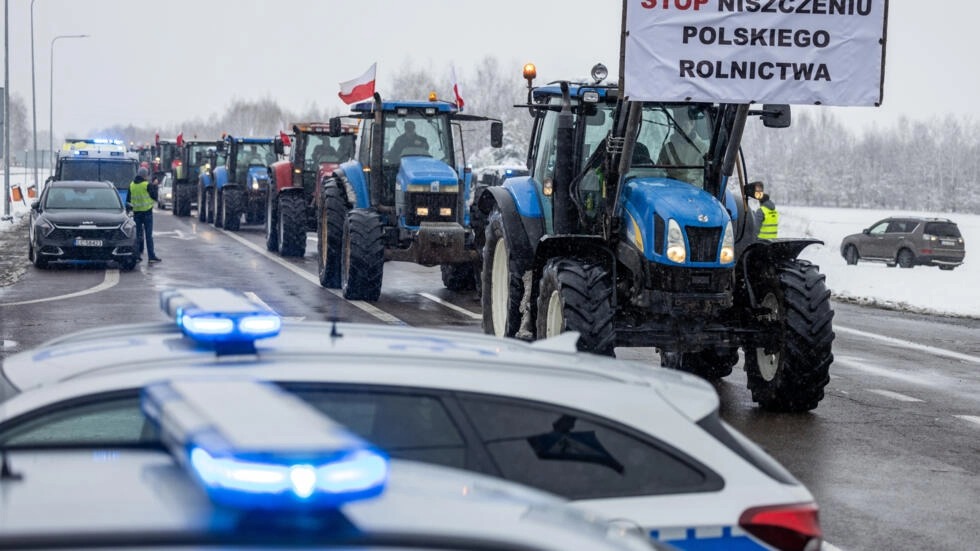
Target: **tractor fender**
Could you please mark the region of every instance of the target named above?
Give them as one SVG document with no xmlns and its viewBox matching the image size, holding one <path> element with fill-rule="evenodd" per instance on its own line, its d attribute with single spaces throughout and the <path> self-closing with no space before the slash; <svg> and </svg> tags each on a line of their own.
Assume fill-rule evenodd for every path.
<svg viewBox="0 0 980 551">
<path fill-rule="evenodd" d="M 269 168 L 274 189 L 278 191 L 293 187 L 293 166 L 291 161 L 285 160 L 274 162 Z"/>
<path fill-rule="evenodd" d="M 338 175 L 343 175 L 337 180 L 343 182 L 343 187 L 349 203 L 354 208 L 370 208 L 371 206 L 367 179 L 362 165 L 356 160 L 352 160 L 341 164 L 335 172 Z"/>
<path fill-rule="evenodd" d="M 332 175 L 325 176 L 320 186 L 321 188 L 320 198 L 327 182 L 332 179 L 340 190 L 343 195 L 345 201 L 345 205 L 349 210 L 357 201 L 357 196 L 351 184 L 346 172 L 341 168 L 337 168 Z"/>
<path fill-rule="evenodd" d="M 486 188 L 478 201 L 478 206 L 483 213 L 490 213 L 496 205 L 501 213 L 503 220 L 508 247 L 518 268 L 522 272 L 531 268 L 537 246 L 544 232 L 544 218 L 527 217 L 520 214 L 514 197 L 509 190 L 498 186 Z"/>
<path fill-rule="evenodd" d="M 816 244 L 824 244 L 822 240 L 799 238 L 787 238 L 772 240 L 758 240 L 750 244 L 741 254 L 736 271 L 736 289 L 740 289 L 745 294 L 737 298 L 752 307 L 757 307 L 757 296 L 760 290 L 771 283 L 775 275 L 774 267 L 781 262 L 795 259 L 806 247 Z"/>
<path fill-rule="evenodd" d="M 214 169 L 214 184 L 217 189 L 220 189 L 229 184 L 229 179 L 227 167 L 221 166 Z"/>
</svg>

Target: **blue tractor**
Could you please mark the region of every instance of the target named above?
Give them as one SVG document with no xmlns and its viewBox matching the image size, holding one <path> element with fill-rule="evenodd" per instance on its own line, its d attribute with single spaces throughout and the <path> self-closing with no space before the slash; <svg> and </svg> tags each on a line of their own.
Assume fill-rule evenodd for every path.
<svg viewBox="0 0 980 551">
<path fill-rule="evenodd" d="M 376 93 L 374 100 L 354 105 L 352 117 L 360 120 L 355 158 L 341 164 L 324 183 L 317 210 L 319 280 L 324 287 L 342 289 L 345 298 L 374 301 L 380 296 L 385 261 L 392 260 L 442 267 L 443 283 L 452 290 L 475 289 L 482 229 L 475 229 L 470 220 L 468 202 L 472 176 L 465 164 L 461 122 L 491 122 L 491 145 L 499 148 L 502 142 L 502 125 L 499 120 L 459 113 L 454 104 L 436 100 L 434 93 L 428 101 L 383 101 Z M 340 136 L 343 128 L 339 117 L 330 120 L 332 136 Z"/>
<path fill-rule="evenodd" d="M 205 218 L 213 219 L 214 225 L 232 231 L 238 231 L 244 214 L 246 224 L 264 224 L 270 179 L 269 168 L 283 152 L 284 148 L 280 138 L 247 138 L 226 136 L 220 146 L 225 163 L 215 168 L 209 178 L 200 177 L 199 195 L 205 194 L 207 202 Z"/>
<path fill-rule="evenodd" d="M 595 67 L 592 82 L 563 82 L 534 88 L 534 66 L 528 66 L 528 108 L 535 118 L 528 156 L 529 175 L 506 179 L 502 185 L 490 187 L 478 198 L 477 206 L 487 217 L 482 273 L 483 329 L 498 336 L 542 339 L 568 331 L 580 332 L 579 349 L 610 355 L 616 346 L 657 347 L 663 365 L 715 380 L 728 375 L 738 361 L 741 347 L 751 395 L 764 409 L 803 412 L 817 407 L 828 381 L 833 337 L 830 294 L 817 267 L 796 257 L 805 247 L 818 241 L 807 239 L 760 240 L 745 192 L 748 182 L 739 142 L 747 119 L 758 116 L 768 128 L 789 126 L 791 112 L 786 104 L 750 109 L 749 105 L 727 104 L 632 102 L 621 99 L 618 86 L 603 84 L 605 67 Z"/>
</svg>

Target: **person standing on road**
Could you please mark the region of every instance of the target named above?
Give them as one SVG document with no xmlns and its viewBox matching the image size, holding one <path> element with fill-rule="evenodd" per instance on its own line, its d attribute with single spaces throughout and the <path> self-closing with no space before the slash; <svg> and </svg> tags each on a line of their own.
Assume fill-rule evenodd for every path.
<svg viewBox="0 0 980 551">
<path fill-rule="evenodd" d="M 778 227 L 779 215 L 774 204 L 769 195 L 764 192 L 764 184 L 760 181 L 749 184 L 752 189 L 752 197 L 756 199 L 759 203 L 759 209 L 754 213 L 759 239 L 776 239 L 778 236 Z"/>
<path fill-rule="evenodd" d="M 157 183 L 150 184 L 146 179 L 149 171 L 144 167 L 140 167 L 136 176 L 129 186 L 129 197 L 133 212 L 137 233 L 137 248 L 138 260 L 141 260 L 145 240 L 145 245 L 148 257 L 148 263 L 154 263 L 162 261 L 155 253 L 153 238 L 153 209 L 157 196 Z"/>
</svg>

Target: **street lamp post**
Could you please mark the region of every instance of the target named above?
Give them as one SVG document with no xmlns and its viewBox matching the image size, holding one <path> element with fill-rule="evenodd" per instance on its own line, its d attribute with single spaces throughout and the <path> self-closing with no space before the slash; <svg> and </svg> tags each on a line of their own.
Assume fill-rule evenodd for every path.
<svg viewBox="0 0 980 551">
<path fill-rule="evenodd" d="M 34 29 L 34 8 L 35 0 L 31 0 L 30 9 L 30 21 L 32 80 L 32 107 L 33 129 L 33 152 L 34 174 L 34 186 L 38 197 L 40 196 L 39 177 L 38 173 L 39 169 L 38 164 L 37 135 L 37 119 L 36 96 L 35 62 Z"/>
<path fill-rule="evenodd" d="M 49 119 L 49 153 L 53 159 L 53 93 L 54 55 L 54 47 L 57 40 L 64 38 L 86 38 L 90 35 L 83 34 L 78 35 L 60 35 L 53 38 L 51 42 L 50 63 L 50 87 L 49 110 L 50 114 Z"/>
</svg>

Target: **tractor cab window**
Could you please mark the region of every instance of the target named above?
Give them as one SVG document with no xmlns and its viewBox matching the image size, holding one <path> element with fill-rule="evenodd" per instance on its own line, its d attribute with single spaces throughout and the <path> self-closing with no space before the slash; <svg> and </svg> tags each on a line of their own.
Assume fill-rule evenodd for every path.
<svg viewBox="0 0 980 551">
<path fill-rule="evenodd" d="M 410 156 L 421 156 L 434 158 L 452 166 L 454 161 L 450 143 L 450 130 L 446 116 L 426 116 L 420 113 L 408 113 L 407 115 L 391 116 L 387 117 L 385 123 L 385 163 L 395 165 L 399 164 L 402 158 Z"/>
<path fill-rule="evenodd" d="M 540 121 L 537 129 L 538 135 L 535 141 L 536 145 L 535 163 L 532 169 L 532 175 L 536 182 L 543 184 L 553 180 L 555 171 L 557 148 L 557 127 L 558 113 L 549 110 Z"/>
<path fill-rule="evenodd" d="M 305 150 L 304 161 L 307 170 L 315 170 L 320 163 L 341 163 L 351 158 L 353 154 L 353 135 L 346 135 L 333 138 L 324 134 L 312 134 L 308 136 Z"/>
<path fill-rule="evenodd" d="M 576 188 L 578 195 L 579 202 L 587 219 L 593 220 L 602 207 L 605 194 L 603 188 L 603 183 L 599 167 L 588 164 L 590 159 L 600 146 L 609 133 L 613 123 L 613 105 L 599 105 L 593 113 L 586 114 L 584 118 L 585 125 L 579 165 L 580 179 Z"/>
<path fill-rule="evenodd" d="M 708 152 L 711 129 L 711 122 L 707 105 L 693 104 L 649 104 L 644 106 L 643 113 L 634 148 L 632 165 L 637 175 L 670 178 L 704 188 L 704 157 Z"/>
<path fill-rule="evenodd" d="M 249 166 L 267 166 L 272 164 L 276 160 L 276 156 L 272 148 L 272 144 L 241 144 L 238 149 L 236 159 L 236 163 L 239 168 L 244 170 Z"/>
</svg>

